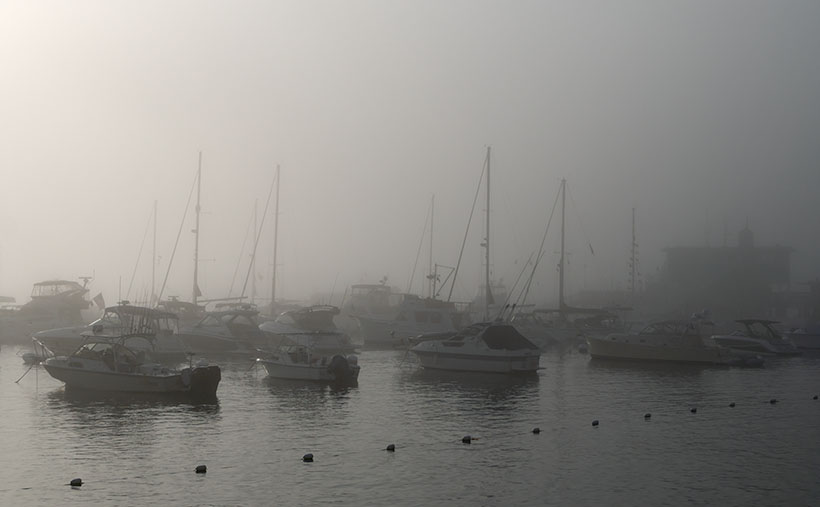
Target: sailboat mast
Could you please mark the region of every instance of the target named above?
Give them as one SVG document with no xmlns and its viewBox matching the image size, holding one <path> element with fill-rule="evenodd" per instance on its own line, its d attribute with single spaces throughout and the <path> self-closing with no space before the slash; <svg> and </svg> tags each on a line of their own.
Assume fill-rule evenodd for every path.
<svg viewBox="0 0 820 507">
<path fill-rule="evenodd" d="M 490 283 L 490 146 L 487 147 L 486 162 L 487 171 L 486 204 L 486 217 L 485 256 L 485 319 L 489 319 L 489 308 L 492 298 Z"/>
<path fill-rule="evenodd" d="M 435 279 L 436 273 L 434 272 L 433 259 L 433 232 L 434 222 L 435 200 L 435 196 L 433 193 L 431 200 L 430 226 L 429 249 L 429 253 L 428 270 L 430 282 L 430 291 L 429 298 L 435 298 L 436 281 Z"/>
<path fill-rule="evenodd" d="M 155 291 L 155 273 L 157 260 L 156 249 L 157 241 L 156 243 L 157 233 L 157 200 L 154 201 L 153 226 L 153 241 L 152 264 L 151 289 L 149 300 L 149 307 L 153 305 L 159 301 L 154 301 Z"/>
<path fill-rule="evenodd" d="M 562 178 L 561 183 L 562 198 L 561 219 L 561 251 L 559 265 L 559 310 L 563 310 L 565 305 L 564 297 L 565 255 L 565 214 L 566 192 L 566 180 Z"/>
<path fill-rule="evenodd" d="M 276 201 L 274 215 L 274 237 L 273 260 L 272 274 L 271 303 L 271 315 L 274 315 L 275 304 L 276 284 L 277 255 L 278 239 L 278 227 L 279 205 L 280 172 L 280 167 L 277 163 L 276 172 Z"/>
<path fill-rule="evenodd" d="M 198 285 L 198 268 L 199 256 L 198 252 L 199 244 L 200 209 L 201 185 L 201 171 L 202 153 L 200 150 L 197 177 L 197 198 L 195 210 L 195 227 L 194 231 L 195 237 L 194 260 L 193 289 L 192 303 L 196 306 L 198 296 L 201 295 Z"/>
<path fill-rule="evenodd" d="M 254 251 L 251 257 L 251 303 L 255 304 L 254 300 L 256 293 L 255 251 Z M 254 205 L 254 211 L 253 216 L 254 228 L 255 234 L 258 234 L 258 203 L 258 199 L 256 199 Z"/>
</svg>

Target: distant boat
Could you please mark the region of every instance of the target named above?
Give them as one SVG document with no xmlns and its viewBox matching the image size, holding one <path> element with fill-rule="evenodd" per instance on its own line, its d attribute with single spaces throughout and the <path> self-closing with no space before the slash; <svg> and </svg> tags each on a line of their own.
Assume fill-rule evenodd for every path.
<svg viewBox="0 0 820 507">
<path fill-rule="evenodd" d="M 745 319 L 734 321 L 741 326 L 730 334 L 719 334 L 712 337 L 718 344 L 740 351 L 771 355 L 787 355 L 792 356 L 802 354 L 792 339 L 779 333 L 773 326 L 779 322 L 760 319 Z"/>
<path fill-rule="evenodd" d="M 224 355 L 256 356 L 258 349 L 267 347 L 269 340 L 259 327 L 256 318 L 259 312 L 248 306 L 246 307 L 220 311 L 207 312 L 204 318 L 194 325 L 184 326 L 180 329 L 179 338 L 188 352 L 203 355 L 211 354 Z"/>
<path fill-rule="evenodd" d="M 315 305 L 309 307 L 286 311 L 281 314 L 273 321 L 266 321 L 258 326 L 271 339 L 272 345 L 301 345 L 310 348 L 313 353 L 322 355 L 347 354 L 354 352 L 354 347 L 350 337 L 344 332 L 337 328 L 334 322 L 334 317 L 340 313 L 339 308 L 331 305 Z"/>
<path fill-rule="evenodd" d="M 89 307 L 90 303 L 86 297 L 88 293 L 87 282 L 82 285 L 75 281 L 61 280 L 50 280 L 34 283 L 31 295 L 31 300 L 18 308 L 7 307 L 0 311 L 0 342 L 24 343 L 29 340 L 35 332 L 62 326 L 83 324 L 82 311 Z"/>
<path fill-rule="evenodd" d="M 421 366 L 430 369 L 492 373 L 531 373 L 539 370 L 540 352 L 538 347 L 522 335 L 510 324 L 495 322 L 473 324 L 445 338 L 423 340 L 409 349 L 417 357 Z"/>
<path fill-rule="evenodd" d="M 309 347 L 301 345 L 292 345 L 282 347 L 263 357 L 257 358 L 257 363 L 264 367 L 269 377 L 283 379 L 328 382 L 347 385 L 357 385 L 360 368 L 357 357 L 352 354 L 344 355 L 340 354 L 330 355 L 317 354 Z"/>
</svg>

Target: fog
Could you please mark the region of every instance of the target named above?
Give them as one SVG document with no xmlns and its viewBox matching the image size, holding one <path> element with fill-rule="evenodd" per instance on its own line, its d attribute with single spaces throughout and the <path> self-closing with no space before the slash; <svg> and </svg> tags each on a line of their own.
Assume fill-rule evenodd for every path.
<svg viewBox="0 0 820 507">
<path fill-rule="evenodd" d="M 456 263 L 488 146 L 492 147 L 491 248 L 493 277 L 511 286 L 530 255 L 537 250 L 562 178 L 568 181 L 567 215 L 568 290 L 627 287 L 633 207 L 636 211 L 641 272 L 648 277 L 663 264 L 663 247 L 736 244 L 738 231 L 748 223 L 758 244 L 793 246 L 792 281 L 817 277 L 820 112 L 820 3 L 792 1 L 485 2 L 473 1 L 250 2 L 163 1 L 0 2 L 0 293 L 26 302 L 34 281 L 92 276 L 91 295 L 101 292 L 109 303 L 124 297 L 136 268 L 131 300 L 150 291 L 152 238 L 145 235 L 155 200 L 158 208 L 156 286 L 161 286 L 202 154 L 199 284 L 205 299 L 237 295 L 244 281 L 252 240 L 242 248 L 256 205 L 259 224 L 276 168 L 281 166 L 276 297 L 305 300 L 319 293 L 334 295 L 336 304 L 350 283 L 387 281 L 396 287 L 421 293 L 429 246 L 422 246 L 414 281 L 410 283 L 431 199 L 435 195 L 433 262 L 450 266 Z M 481 279 L 483 189 L 466 245 L 453 299 L 472 299 Z M 163 296 L 191 297 L 193 278 L 193 211 L 189 209 Z M 535 278 L 534 300 L 546 304 L 556 299 L 559 239 L 555 221 L 547 238 L 545 258 Z M 275 202 L 270 202 L 258 248 L 257 291 L 260 300 L 270 296 Z"/>
</svg>

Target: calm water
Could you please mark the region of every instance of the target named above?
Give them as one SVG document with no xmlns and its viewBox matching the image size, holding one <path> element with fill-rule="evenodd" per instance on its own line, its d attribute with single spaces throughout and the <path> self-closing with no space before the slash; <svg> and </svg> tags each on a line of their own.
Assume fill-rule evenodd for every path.
<svg viewBox="0 0 820 507">
<path fill-rule="evenodd" d="M 817 505 L 820 501 L 820 402 L 811 398 L 820 392 L 820 356 L 770 360 L 764 369 L 649 366 L 592 361 L 584 354 L 542 355 L 543 371 L 530 378 L 435 373 L 419 370 L 403 352 L 362 352 L 359 387 L 341 390 L 303 383 L 267 380 L 262 370 L 249 370 L 250 362 L 224 363 L 218 403 L 200 406 L 174 400 L 70 397 L 43 369 L 34 369 L 17 384 L 13 383 L 26 369 L 13 346 L 0 349 L 0 457 L 0 504 L 5 505 L 400 505 Z M 73 477 L 86 481 L 80 489 L 66 486 Z M 198 464 L 208 465 L 205 476 L 193 473 Z M 313 464 L 300 461 L 307 451 L 315 455 Z M 464 434 L 476 439 L 470 445 L 460 443 Z M 396 453 L 383 451 L 390 442 L 396 445 Z"/>
</svg>

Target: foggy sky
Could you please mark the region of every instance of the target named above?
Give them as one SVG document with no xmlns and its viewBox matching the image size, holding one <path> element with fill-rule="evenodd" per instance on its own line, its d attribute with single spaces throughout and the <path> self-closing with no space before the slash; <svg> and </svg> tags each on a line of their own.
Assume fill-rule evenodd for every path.
<svg viewBox="0 0 820 507">
<path fill-rule="evenodd" d="M 277 163 L 281 168 L 277 297 L 301 299 L 319 291 L 341 295 L 348 284 L 388 278 L 391 285 L 407 289 L 432 194 L 436 195 L 434 263 L 455 266 L 487 146 L 492 146 L 492 272 L 509 286 L 538 246 L 562 176 L 569 181 L 567 224 L 569 290 L 627 286 L 632 207 L 637 208 L 641 271 L 651 275 L 662 264 L 664 246 L 734 245 L 747 220 L 758 244 L 794 246 L 793 281 L 820 276 L 818 215 L 820 104 L 820 3 L 760 1 L 483 2 L 467 1 L 223 2 L 193 1 L 0 2 L 0 293 L 26 302 L 33 282 L 95 274 L 91 295 L 102 292 L 110 304 L 122 295 L 137 265 L 136 292 L 146 294 L 150 285 L 150 233 L 139 265 L 135 262 L 155 199 L 159 207 L 157 287 L 162 282 L 201 152 L 203 157 L 200 284 L 205 298 L 225 297 L 240 258 L 238 287 L 244 279 L 250 247 L 240 251 L 256 202 L 261 215 Z M 165 293 L 190 299 L 193 267 L 193 214 L 189 212 Z M 456 300 L 471 299 L 480 280 L 482 194 L 459 276 Z M 553 228 L 535 283 L 541 303 L 555 297 L 558 236 Z M 274 222 L 269 210 L 258 252 L 258 295 L 269 298 Z M 412 290 L 418 292 L 428 260 L 424 245 Z"/>
</svg>

